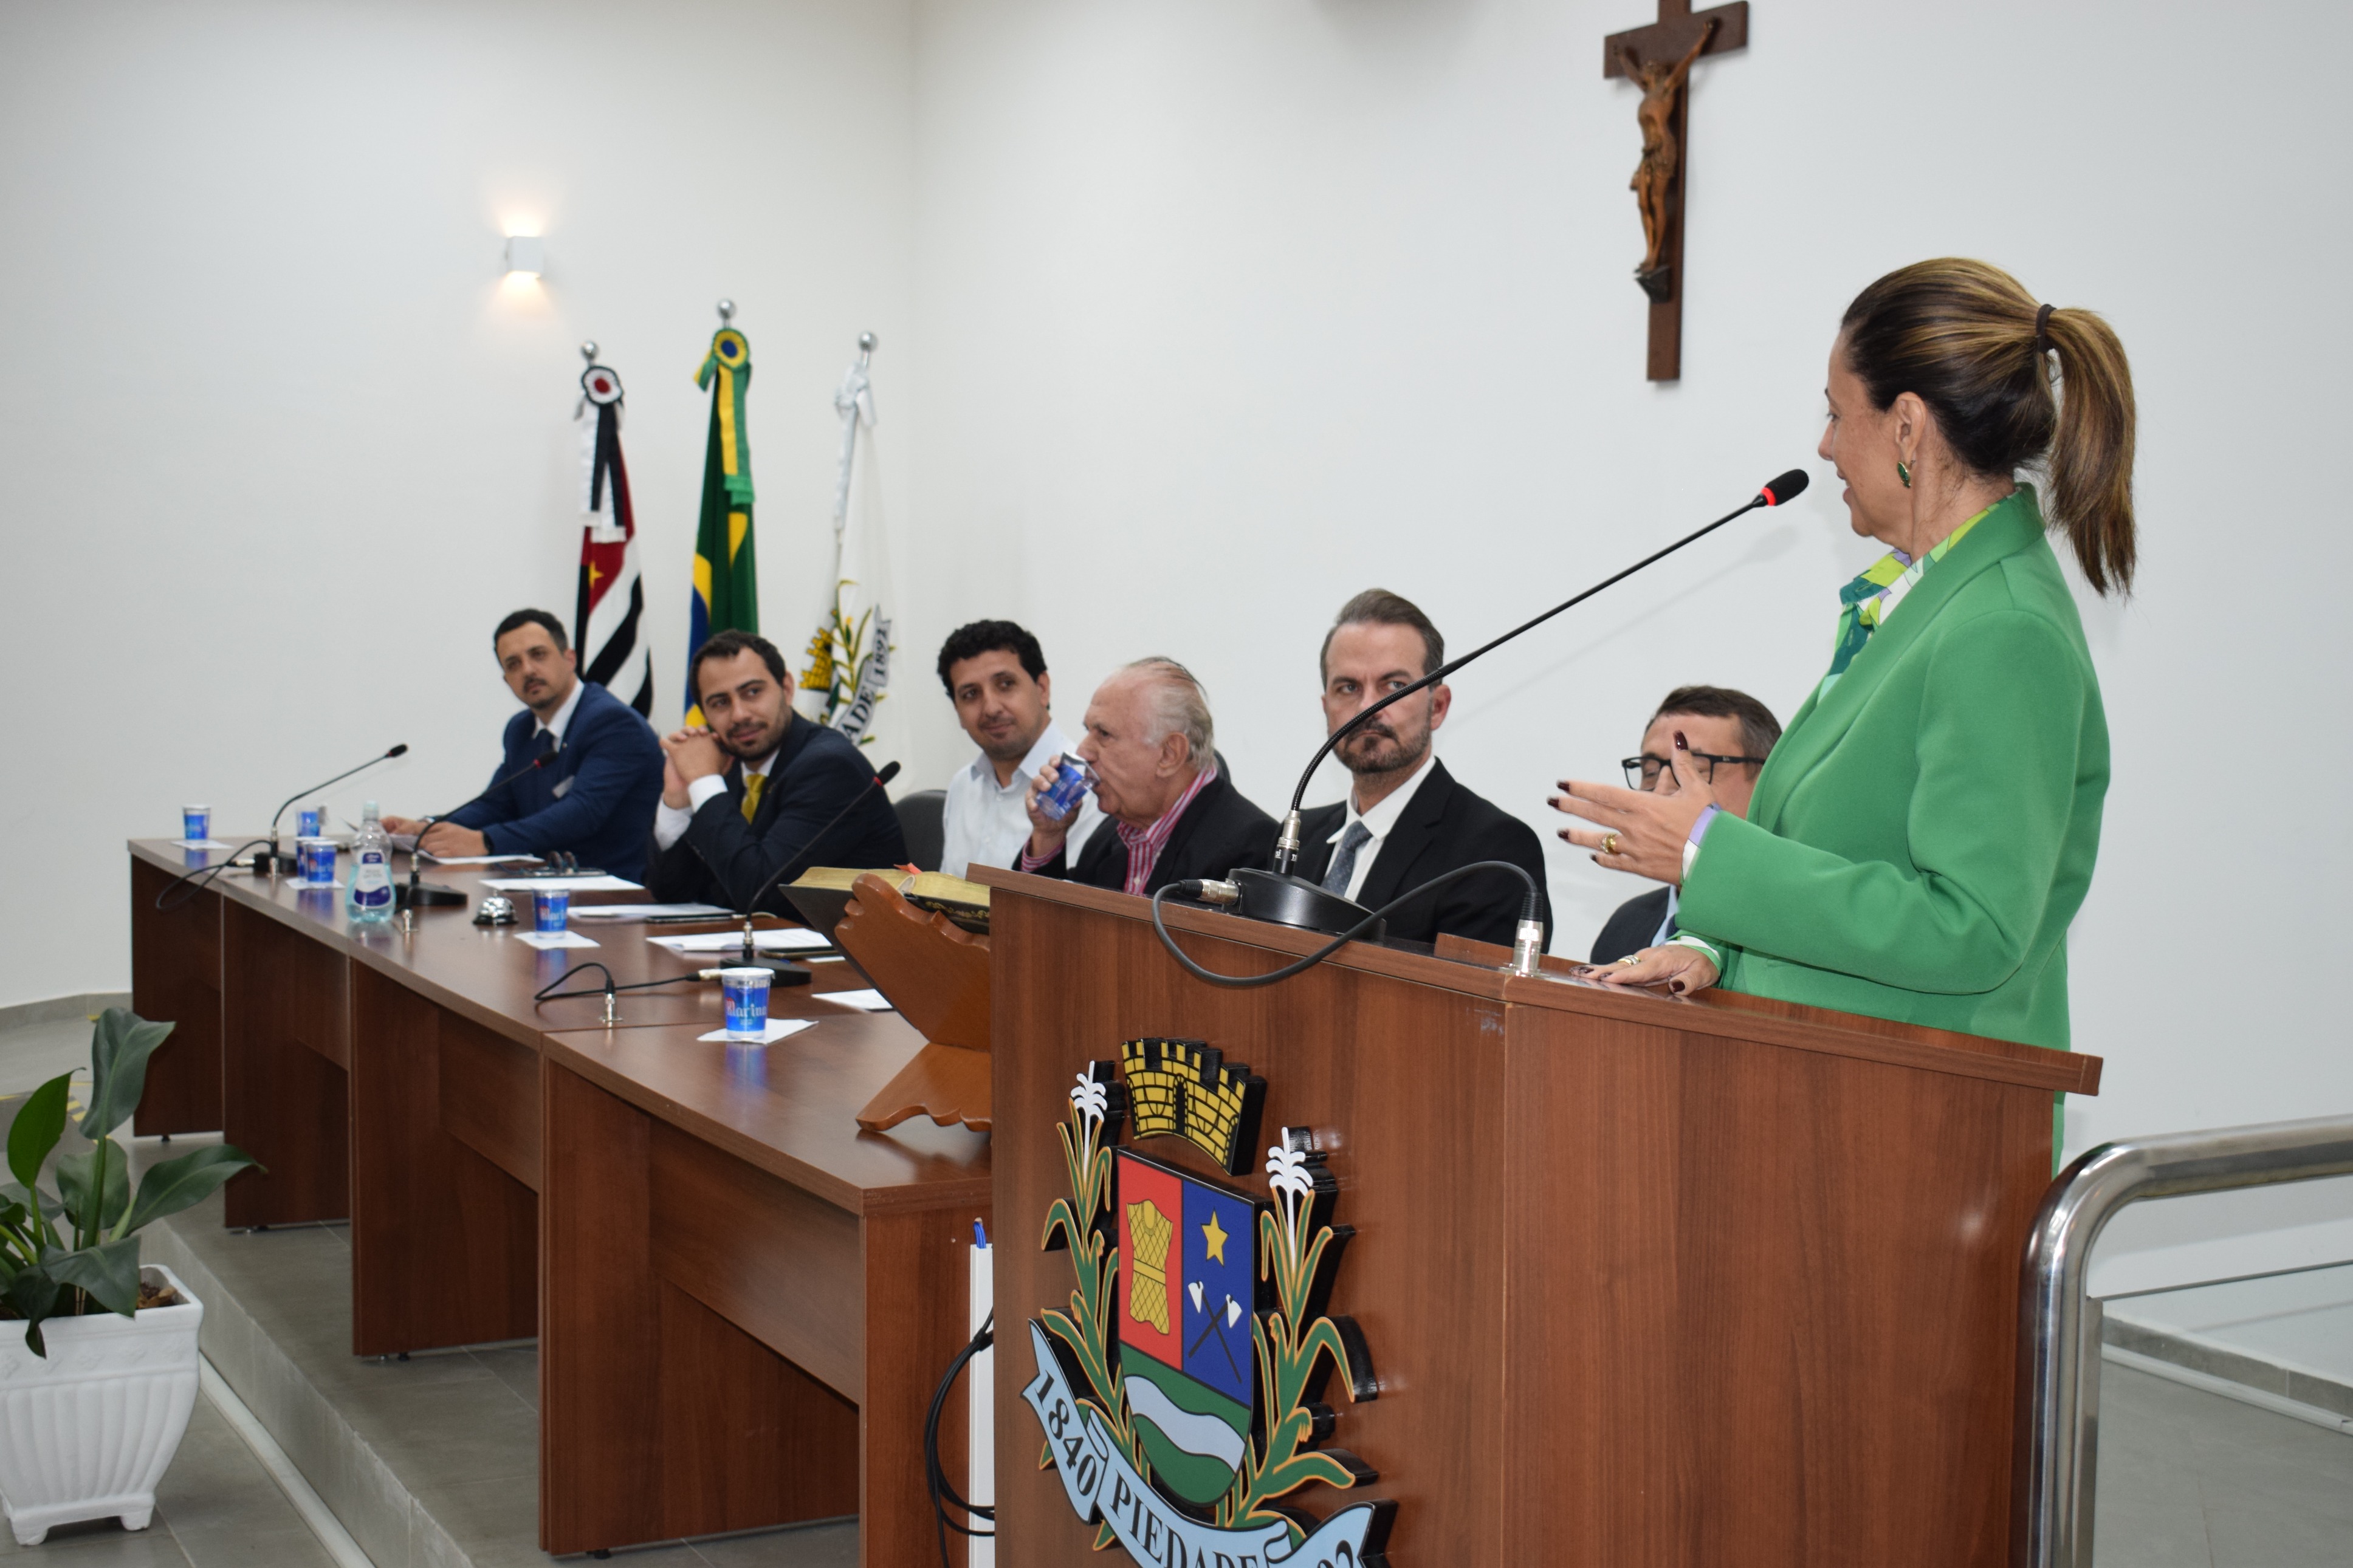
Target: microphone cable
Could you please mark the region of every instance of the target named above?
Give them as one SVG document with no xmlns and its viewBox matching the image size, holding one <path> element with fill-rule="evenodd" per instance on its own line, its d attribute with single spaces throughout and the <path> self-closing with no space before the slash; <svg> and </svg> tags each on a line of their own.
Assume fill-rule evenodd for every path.
<svg viewBox="0 0 2353 1568">
<path fill-rule="evenodd" d="M 257 838 L 237 846 L 226 858 L 215 864 L 184 870 L 158 891 L 153 905 L 159 911 L 169 911 L 188 903 L 214 878 L 223 871 L 237 868 L 237 860 L 246 850 L 269 845 L 269 838 Z M 186 883 L 186 890 L 177 899 L 171 895 Z"/>
<path fill-rule="evenodd" d="M 974 1504 L 963 1497 L 947 1477 L 939 1457 L 939 1428 L 945 1403 L 958 1376 L 976 1355 L 994 1345 L 993 1308 L 982 1327 L 953 1360 L 936 1387 L 924 1423 L 923 1442 L 927 1488 L 933 1506 L 936 1535 L 943 1568 L 953 1568 L 946 1536 L 948 1530 L 974 1539 L 993 1539 L 996 1531 L 974 1529 L 949 1517 L 951 1509 L 975 1520 L 985 1519 L 993 1524 L 997 1516 L 993 1506 Z"/>
<path fill-rule="evenodd" d="M 694 973 L 637 983 L 616 983 L 608 968 L 599 961 L 585 961 L 573 965 L 533 995 L 534 1005 L 553 1000 L 586 996 L 613 996 L 620 992 L 648 989 L 668 984 L 700 981 L 700 973 Z M 573 991 L 559 991 L 555 989 L 578 973 L 590 969 L 595 969 L 605 975 L 604 986 Z"/>
<path fill-rule="evenodd" d="M 1241 976 L 1222 974 L 1207 969 L 1180 949 L 1164 923 L 1163 900 L 1172 892 L 1199 900 L 1205 892 L 1232 886 L 1209 879 L 1191 879 L 1167 884 L 1152 895 L 1153 925 L 1164 947 L 1188 973 L 1207 983 L 1231 989 L 1245 989 L 1271 984 L 1293 976 L 1324 961 L 1346 945 L 1366 936 L 1391 913 L 1433 891 L 1482 870 L 1506 871 L 1525 884 L 1521 918 L 1524 922 L 1535 922 L 1539 900 L 1536 883 L 1526 868 L 1512 861 L 1484 860 L 1467 864 L 1439 875 L 1386 904 L 1313 953 L 1263 974 Z"/>
</svg>

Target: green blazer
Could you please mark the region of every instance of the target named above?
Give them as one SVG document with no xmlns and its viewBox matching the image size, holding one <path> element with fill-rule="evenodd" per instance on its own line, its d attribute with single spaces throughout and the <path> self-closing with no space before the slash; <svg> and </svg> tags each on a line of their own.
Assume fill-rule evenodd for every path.
<svg viewBox="0 0 2353 1568">
<path fill-rule="evenodd" d="M 2102 699 L 2074 603 L 2048 542 L 2033 491 L 2022 486 L 1989 513 L 1922 577 L 1825 696 L 1820 689 L 1800 708 L 1760 773 L 1747 820 L 1721 814 L 1712 824 L 1680 894 L 1681 929 L 1728 946 L 1721 984 L 1745 993 L 2056 1048 L 2069 1047 L 2065 935 L 2092 879 L 2110 765 Z"/>
</svg>

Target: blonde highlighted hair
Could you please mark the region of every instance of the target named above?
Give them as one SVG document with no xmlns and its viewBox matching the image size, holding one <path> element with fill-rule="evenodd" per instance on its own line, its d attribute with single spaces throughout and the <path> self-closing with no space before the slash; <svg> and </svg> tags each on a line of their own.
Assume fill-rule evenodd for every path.
<svg viewBox="0 0 2353 1568">
<path fill-rule="evenodd" d="M 1862 382 L 1875 408 L 1884 409 L 1907 390 L 1922 398 L 1959 460 L 1979 474 L 2004 477 L 2040 462 L 2050 478 L 2045 513 L 2068 537 L 2086 580 L 2100 593 L 2129 591 L 2137 554 L 2132 489 L 2136 412 L 2128 363 L 2119 338 L 2101 317 L 2086 310 L 2044 308 L 2008 272 L 1981 261 L 1949 258 L 1918 262 L 1882 277 L 1855 298 L 1841 322 L 1848 366 Z M 2057 356 L 2056 393 L 2046 353 Z"/>
</svg>

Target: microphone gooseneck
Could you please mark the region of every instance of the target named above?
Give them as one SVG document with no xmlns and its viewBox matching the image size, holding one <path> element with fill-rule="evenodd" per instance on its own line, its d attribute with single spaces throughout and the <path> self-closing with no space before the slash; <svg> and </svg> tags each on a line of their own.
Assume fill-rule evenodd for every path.
<svg viewBox="0 0 2353 1568">
<path fill-rule="evenodd" d="M 497 777 L 479 794 L 449 813 L 423 817 L 416 846 L 410 849 L 411 864 L 408 880 L 397 889 L 397 900 L 403 908 L 463 907 L 467 897 L 456 889 L 424 882 L 421 878 L 422 839 L 432 825 L 486 798 L 489 795 L 551 761 L 554 753 L 536 755 L 531 761 L 501 777 Z"/>
<path fill-rule="evenodd" d="M 892 760 L 876 772 L 831 819 L 818 829 L 782 860 L 776 871 L 736 911 L 743 918 L 742 963 L 748 967 L 756 961 L 754 919 L 758 902 L 784 879 L 785 874 L 810 856 L 816 847 L 856 808 L 871 792 L 888 784 L 901 771 L 901 763 Z M 775 969 L 779 977 L 793 976 L 788 984 L 807 980 L 809 972 L 792 964 Z"/>
<path fill-rule="evenodd" d="M 257 852 L 252 869 L 259 873 L 276 868 L 285 864 L 287 858 L 280 853 L 279 826 L 284 811 L 303 796 L 338 783 L 385 761 L 395 759 L 406 754 L 409 748 L 406 742 L 394 745 L 383 752 L 327 780 L 303 788 L 289 797 L 273 814 L 269 826 L 266 858 L 262 852 Z"/>
<path fill-rule="evenodd" d="M 1339 744 L 1389 705 L 1433 685 L 1482 656 L 1752 510 L 1778 505 L 1803 491 L 1809 481 L 1803 469 L 1792 469 L 1775 479 L 1742 506 L 1664 547 L 1373 703 L 1326 736 L 1300 776 L 1282 824 L 1274 854 L 1274 873 L 1288 876 L 1300 850 L 1301 804 L 1319 765 Z"/>
</svg>

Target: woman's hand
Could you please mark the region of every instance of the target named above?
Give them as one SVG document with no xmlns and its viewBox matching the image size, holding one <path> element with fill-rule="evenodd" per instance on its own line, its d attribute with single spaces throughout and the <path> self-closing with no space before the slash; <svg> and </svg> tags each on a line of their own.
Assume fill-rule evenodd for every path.
<svg viewBox="0 0 2353 1568">
<path fill-rule="evenodd" d="M 1674 731 L 1671 790 L 1641 791 L 1581 781 L 1560 781 L 1564 795 L 1549 800 L 1555 809 L 1588 819 L 1595 827 L 1561 829 L 1558 836 L 1574 846 L 1594 850 L 1594 862 L 1609 869 L 1629 872 L 1656 881 L 1680 886 L 1683 870 L 1683 853 L 1692 827 L 1704 808 L 1716 803 L 1711 786 L 1691 757 L 1683 732 Z"/>
<path fill-rule="evenodd" d="M 1687 994 L 1713 986 L 1720 977 L 1716 966 L 1704 953 L 1688 946 L 1672 944 L 1649 948 L 1609 965 L 1584 965 L 1575 972 L 1578 978 L 1610 985 L 1663 985 L 1672 994 Z"/>
</svg>

